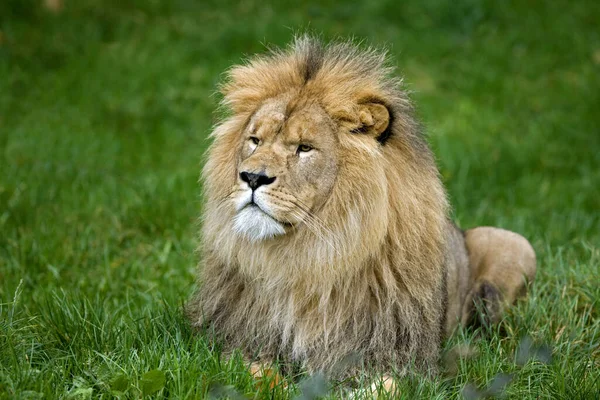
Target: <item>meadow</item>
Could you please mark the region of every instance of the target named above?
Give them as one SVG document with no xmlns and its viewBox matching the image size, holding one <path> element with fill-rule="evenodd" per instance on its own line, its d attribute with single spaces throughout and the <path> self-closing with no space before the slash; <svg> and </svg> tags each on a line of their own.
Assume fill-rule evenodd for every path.
<svg viewBox="0 0 600 400">
<path fill-rule="evenodd" d="M 297 32 L 309 30 L 329 39 L 354 37 L 372 45 L 387 47 L 416 104 L 453 204 L 453 219 L 464 228 L 491 224 L 519 232 L 531 240 L 538 256 L 538 276 L 527 301 L 520 303 L 487 338 L 460 330 L 445 346 L 468 345 L 477 352 L 450 364 L 437 379 L 407 378 L 401 382 L 402 398 L 474 399 L 492 395 L 518 399 L 600 399 L 600 29 L 600 3 L 595 0 L 516 1 L 360 0 L 352 3 L 328 0 L 299 2 L 156 0 L 95 0 L 67 1 L 61 13 L 48 12 L 35 0 L 3 0 L 0 4 L 0 399 L 159 398 L 313 398 L 326 393 L 331 399 L 343 395 L 338 385 L 303 375 L 286 387 L 256 386 L 240 359 L 224 360 L 216 345 L 191 331 L 182 315 L 182 306 L 194 289 L 202 192 L 198 178 L 219 98 L 215 91 L 225 69 L 270 45 L 286 45 Z"/>
</svg>

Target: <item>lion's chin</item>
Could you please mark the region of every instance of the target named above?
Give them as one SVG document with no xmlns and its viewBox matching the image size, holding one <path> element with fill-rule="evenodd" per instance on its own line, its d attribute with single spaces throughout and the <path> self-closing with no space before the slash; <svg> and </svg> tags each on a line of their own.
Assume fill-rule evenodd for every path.
<svg viewBox="0 0 600 400">
<path fill-rule="evenodd" d="M 269 239 L 286 233 L 285 230 L 284 225 L 264 212 L 257 205 L 248 205 L 238 212 L 234 218 L 233 230 L 239 235 L 253 242 Z"/>
</svg>

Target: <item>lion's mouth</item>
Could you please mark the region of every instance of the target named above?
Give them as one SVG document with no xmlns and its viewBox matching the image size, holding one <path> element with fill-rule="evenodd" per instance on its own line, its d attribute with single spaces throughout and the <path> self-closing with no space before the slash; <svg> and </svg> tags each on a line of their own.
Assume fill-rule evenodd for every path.
<svg viewBox="0 0 600 400">
<path fill-rule="evenodd" d="M 267 216 L 268 216 L 276 220 L 275 218 L 274 218 L 267 212 L 252 200 L 250 202 L 241 208 L 238 212 L 240 212 L 246 209 L 253 210 L 257 210 L 255 211 L 261 212 Z"/>
<path fill-rule="evenodd" d="M 257 204 L 253 202 L 249 202 L 238 211 L 235 216 L 233 222 L 233 230 L 238 234 L 253 242 L 270 239 L 287 234 L 287 228 L 291 227 L 291 224 L 281 221 L 270 214 Z"/>
<path fill-rule="evenodd" d="M 268 212 L 264 210 L 261 206 L 252 200 L 246 205 L 241 210 L 245 209 L 250 208 L 262 213 L 276 222 L 286 227 L 294 227 L 292 226 L 294 225 L 289 222 L 285 221 L 283 221 L 275 217 Z"/>
<path fill-rule="evenodd" d="M 254 202 L 254 200 L 251 200 L 244 208 L 250 207 L 254 207 L 259 209 L 261 211 L 265 213 L 266 213 L 259 205 Z"/>
</svg>

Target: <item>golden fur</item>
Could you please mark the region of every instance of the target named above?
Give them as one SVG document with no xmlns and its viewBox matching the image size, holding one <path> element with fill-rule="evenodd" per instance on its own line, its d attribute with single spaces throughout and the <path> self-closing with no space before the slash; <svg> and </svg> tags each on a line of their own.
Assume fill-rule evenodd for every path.
<svg viewBox="0 0 600 400">
<path fill-rule="evenodd" d="M 402 371 L 411 366 L 423 371 L 435 371 L 443 334 L 451 332 L 464 313 L 470 313 L 474 301 L 500 289 L 498 300 L 507 288 L 492 281 L 484 294 L 480 289 L 482 280 L 471 268 L 463 234 L 447 221 L 448 204 L 434 159 L 414 119 L 411 105 L 399 80 L 393 77 L 382 53 L 371 49 L 363 50 L 347 42 L 325 46 L 311 37 L 298 38 L 288 51 L 274 51 L 232 69 L 223 87 L 224 105 L 232 113 L 214 129 L 203 176 L 206 203 L 203 221 L 199 290 L 186 309 L 194 327 L 211 327 L 224 342 L 227 350 L 240 349 L 249 357 L 267 361 L 277 358 L 299 362 L 310 371 L 322 370 L 333 376 L 340 361 L 352 358 L 374 372 Z M 493 269 L 513 268 L 514 256 L 510 255 Z M 518 281 L 504 286 L 524 285 L 524 274 L 517 268 L 514 275 Z M 533 254 L 524 238 L 524 253 Z M 249 186 L 262 182 L 253 192 Z"/>
</svg>

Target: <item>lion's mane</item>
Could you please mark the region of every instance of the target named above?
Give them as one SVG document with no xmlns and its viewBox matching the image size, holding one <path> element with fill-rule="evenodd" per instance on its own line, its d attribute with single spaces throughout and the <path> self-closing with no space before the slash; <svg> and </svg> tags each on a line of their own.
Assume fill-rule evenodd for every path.
<svg viewBox="0 0 600 400">
<path fill-rule="evenodd" d="M 224 107 L 231 112 L 214 130 L 203 173 L 206 203 L 203 218 L 199 290 L 186 309 L 195 327 L 211 326 L 229 349 L 239 348 L 247 355 L 300 361 L 310 370 L 323 370 L 332 374 L 337 363 L 348 356 L 358 355 L 365 364 L 378 371 L 388 371 L 395 365 L 404 366 L 415 360 L 420 368 L 435 368 L 442 333 L 445 308 L 444 263 L 447 228 L 447 201 L 433 157 L 414 119 L 412 107 L 400 81 L 394 78 L 384 53 L 345 42 L 325 46 L 315 38 L 301 37 L 288 50 L 274 50 L 231 69 L 222 88 Z M 305 229 L 268 241 L 251 242 L 231 233 L 232 211 L 222 206 L 237 176 L 236 166 L 241 131 L 260 103 L 285 93 L 307 97 L 320 104 L 333 120 L 341 123 L 356 111 L 361 102 L 370 101 L 385 105 L 390 113 L 390 125 L 370 146 L 358 146 L 340 135 L 340 166 L 334 187 L 327 202 L 317 213 L 318 223 L 311 230 Z"/>
</svg>

